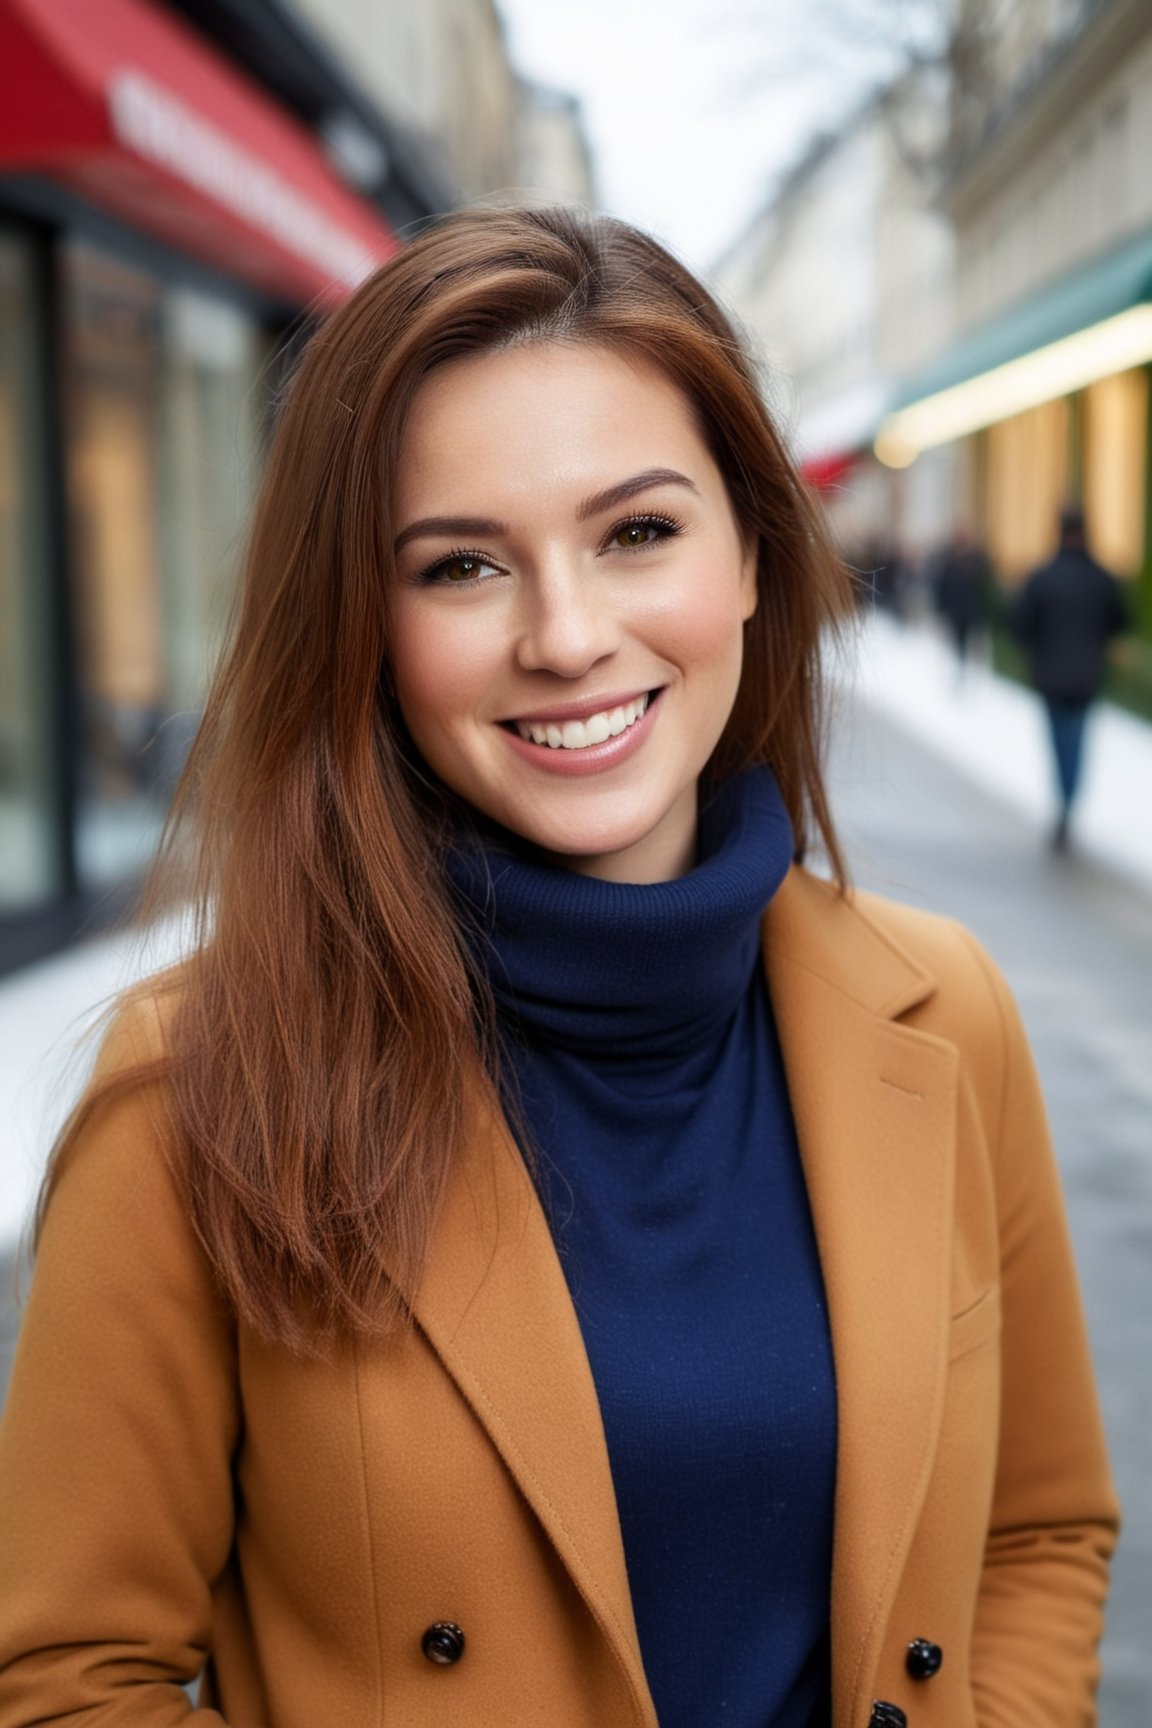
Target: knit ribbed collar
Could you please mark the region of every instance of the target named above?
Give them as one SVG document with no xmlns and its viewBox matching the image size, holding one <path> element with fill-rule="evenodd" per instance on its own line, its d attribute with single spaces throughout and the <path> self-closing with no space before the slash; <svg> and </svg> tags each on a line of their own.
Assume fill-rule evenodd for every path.
<svg viewBox="0 0 1152 1728">
<path fill-rule="evenodd" d="M 674 1056 L 712 1041 L 731 1024 L 760 960 L 760 922 L 765 908 L 786 875 L 794 849 L 790 822 L 772 772 L 758 767 L 724 784 L 701 812 L 699 862 L 687 876 L 646 886 L 607 882 L 524 857 L 489 838 L 465 843 L 449 859 L 450 874 L 503 1016 L 514 1018 L 529 1041 L 551 1043 L 601 1059 Z"/>
</svg>

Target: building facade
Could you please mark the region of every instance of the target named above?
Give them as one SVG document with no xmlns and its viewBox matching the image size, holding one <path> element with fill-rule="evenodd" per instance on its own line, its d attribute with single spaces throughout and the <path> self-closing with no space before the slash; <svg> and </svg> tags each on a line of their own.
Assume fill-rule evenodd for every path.
<svg viewBox="0 0 1152 1728">
<path fill-rule="evenodd" d="M 894 396 L 898 378 L 949 338 L 953 313 L 951 229 L 931 204 L 930 155 L 941 107 L 923 80 L 906 79 L 861 108 L 841 132 L 820 140 L 719 263 L 719 287 L 753 337 L 764 362 L 767 395 L 786 431 L 803 472 L 822 493 L 829 518 L 845 554 L 864 563 L 896 545 L 905 556 L 934 542 L 950 509 L 951 465 L 948 457 L 921 464 L 915 475 L 897 476 L 874 456 L 873 440 Z"/>
<path fill-rule="evenodd" d="M 569 93 L 525 78 L 518 79 L 519 188 L 524 196 L 544 201 L 571 202 L 591 208 L 597 200 L 593 162 L 579 101 Z"/>
<path fill-rule="evenodd" d="M 1105 563 L 1146 589 L 1150 579 L 1149 490 L 1149 363 L 1152 359 L 1152 29 L 1152 11 L 1139 0 L 998 0 L 1002 25 L 981 104 L 969 92 L 956 154 L 941 199 L 955 233 L 957 331 L 953 342 L 904 378 L 896 410 L 886 424 L 877 448 L 909 474 L 934 451 L 952 450 L 962 479 L 959 504 L 984 539 L 1003 578 L 1011 583 L 1051 552 L 1058 509 L 1069 501 L 1084 505 L 1092 548 Z"/>
<path fill-rule="evenodd" d="M 451 186 L 454 203 L 529 194 L 546 199 L 593 201 L 589 154 L 578 104 L 568 93 L 546 89 L 520 77 L 511 63 L 503 21 L 493 0 L 424 0 L 417 6 L 394 0 L 295 0 L 316 31 L 347 66 L 355 66 L 357 78 L 438 167 Z"/>
<path fill-rule="evenodd" d="M 519 183 L 516 75 L 510 63 L 502 23 L 492 0 L 422 0 L 418 6 L 391 0 L 296 0 L 297 7 L 345 66 L 355 68 L 356 78 L 436 163 L 452 189 L 453 203 L 464 203 L 492 193 L 512 192 Z"/>
</svg>

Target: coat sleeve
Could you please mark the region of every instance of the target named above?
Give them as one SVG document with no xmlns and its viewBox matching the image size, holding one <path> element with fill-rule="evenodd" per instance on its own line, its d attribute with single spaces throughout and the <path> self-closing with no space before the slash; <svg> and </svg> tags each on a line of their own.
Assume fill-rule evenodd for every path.
<svg viewBox="0 0 1152 1728">
<path fill-rule="evenodd" d="M 998 1008 L 1003 1069 L 994 1125 L 1002 1319 L 1001 1421 L 995 1489 L 973 1631 L 972 1686 L 980 1728 L 1090 1728 L 1096 1721 L 1095 1696 L 1103 1605 L 1118 1519 L 1060 1185 L 1033 1062 L 1015 1004 L 999 972 L 977 951 Z"/>
<path fill-rule="evenodd" d="M 20 1336 L 0 1436 L 0 1728 L 24 1728 L 50 1721 L 162 1728 L 187 1721 L 204 1728 L 223 1720 L 215 1711 L 194 1709 L 184 1687 L 201 1672 L 211 1645 L 213 1585 L 227 1565 L 233 1534 L 232 1459 L 239 1423 L 232 1328 L 170 1168 L 162 1100 L 153 1086 L 101 1105 L 74 1141 L 50 1201 Z M 127 1054 L 132 1033 L 114 1030 L 102 1060 L 105 1067 Z"/>
</svg>

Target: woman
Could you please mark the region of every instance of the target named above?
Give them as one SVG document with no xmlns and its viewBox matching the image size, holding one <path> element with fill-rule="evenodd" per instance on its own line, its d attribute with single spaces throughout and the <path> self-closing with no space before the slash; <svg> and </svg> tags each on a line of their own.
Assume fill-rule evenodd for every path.
<svg viewBox="0 0 1152 1728">
<path fill-rule="evenodd" d="M 52 1170 L 0 1457 L 0 1722 L 176 1723 L 191 1709 L 182 1688 L 204 1669 L 197 1720 L 242 1725 L 694 1725 L 1088 1724 L 1114 1509 L 1056 1179 L 1026 1044 L 1001 980 L 967 935 L 943 921 L 847 892 L 794 864 L 818 837 L 841 878 L 818 762 L 820 632 L 846 611 L 845 581 L 771 426 L 734 333 L 702 287 L 654 244 L 620 224 L 552 210 L 454 215 L 387 266 L 311 342 L 284 408 L 255 525 L 238 628 L 184 782 L 177 821 L 191 827 L 202 940 L 190 960 L 124 1011 Z"/>
</svg>

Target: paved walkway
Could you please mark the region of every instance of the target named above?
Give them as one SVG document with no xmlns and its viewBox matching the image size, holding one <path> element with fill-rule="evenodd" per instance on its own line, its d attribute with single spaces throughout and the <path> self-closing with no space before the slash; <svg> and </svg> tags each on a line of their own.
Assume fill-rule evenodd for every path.
<svg viewBox="0 0 1152 1728">
<path fill-rule="evenodd" d="M 137 977 L 164 964 L 175 948 L 173 931 L 165 929 L 145 940 L 138 935 L 120 935 L 80 944 L 40 964 L 0 980 L 0 1244 L 0 1258 L 13 1247 L 33 1201 L 46 1149 L 79 1091 L 94 1054 L 93 1041 L 83 1035 L 98 1027 L 101 1011 Z"/>
<path fill-rule="evenodd" d="M 1152 1320 L 1152 1067 L 1148 1027 L 1152 1026 L 1152 895 L 1085 857 L 1053 858 L 1044 844 L 1042 828 L 926 749 L 876 707 L 859 704 L 845 715 L 832 761 L 831 795 L 853 878 L 862 886 L 961 918 L 991 950 L 1019 1000 L 1043 1084 L 1064 1184 L 1125 1526 L 1117 1561 L 1104 1654 L 1100 1728 L 1147 1728 L 1152 1722 L 1152 1651 L 1147 1634 L 1152 1596 Z"/>
<path fill-rule="evenodd" d="M 955 658 L 938 633 L 929 627 L 902 628 L 882 613 L 869 618 L 841 681 L 869 706 L 887 714 L 924 746 L 1043 831 L 1054 822 L 1054 782 L 1045 720 L 1041 703 L 1027 690 L 992 673 L 982 664 L 969 664 L 961 678 Z M 1074 841 L 1082 854 L 1152 889 L 1152 725 L 1108 704 L 1099 704 L 1091 719 L 1086 750 L 1085 781 L 1075 819 Z"/>
</svg>

